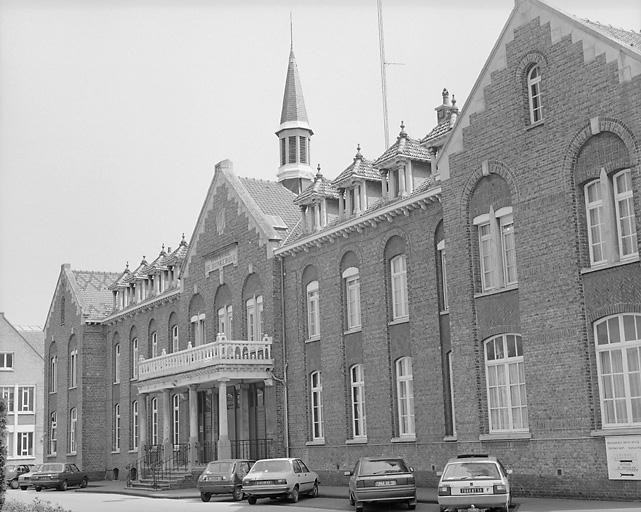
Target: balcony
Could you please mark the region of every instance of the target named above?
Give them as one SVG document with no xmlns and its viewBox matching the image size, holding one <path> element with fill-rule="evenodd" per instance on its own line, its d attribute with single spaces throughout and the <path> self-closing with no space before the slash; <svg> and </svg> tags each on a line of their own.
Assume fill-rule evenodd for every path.
<svg viewBox="0 0 641 512">
<path fill-rule="evenodd" d="M 187 349 L 169 354 L 164 353 L 157 357 L 146 359 L 141 358 L 138 368 L 138 386 L 140 393 L 168 387 L 177 387 L 221 380 L 265 380 L 271 382 L 271 371 L 274 367 L 271 353 L 272 338 L 266 335 L 259 341 L 247 341 L 227 340 L 224 335 L 219 335 L 215 342 L 192 347 L 190 343 Z"/>
</svg>

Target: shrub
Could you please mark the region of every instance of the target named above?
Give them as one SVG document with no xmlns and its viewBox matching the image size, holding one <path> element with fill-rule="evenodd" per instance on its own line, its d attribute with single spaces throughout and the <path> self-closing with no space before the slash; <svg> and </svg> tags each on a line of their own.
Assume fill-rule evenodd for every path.
<svg viewBox="0 0 641 512">
<path fill-rule="evenodd" d="M 72 512 L 67 509 L 62 508 L 60 505 L 54 505 L 47 501 L 42 501 L 36 497 L 32 503 L 28 503 L 18 502 L 10 499 L 5 502 L 3 512 Z"/>
</svg>

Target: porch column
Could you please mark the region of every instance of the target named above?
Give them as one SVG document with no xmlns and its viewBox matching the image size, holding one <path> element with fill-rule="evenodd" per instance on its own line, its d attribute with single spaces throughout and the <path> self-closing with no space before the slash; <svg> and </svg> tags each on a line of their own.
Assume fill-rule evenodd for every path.
<svg viewBox="0 0 641 512">
<path fill-rule="evenodd" d="M 189 402 L 189 470 L 191 470 L 195 463 L 200 462 L 197 461 L 198 425 L 198 414 L 197 393 L 197 389 L 195 385 L 190 385 L 188 394 Z"/>
<path fill-rule="evenodd" d="M 138 416 L 138 458 L 141 459 L 144 455 L 147 442 L 147 409 L 146 405 L 147 397 L 147 393 L 140 393 L 137 398 Z M 140 475 L 141 468 L 137 468 L 138 475 Z"/>
<path fill-rule="evenodd" d="M 218 382 L 218 401 L 219 423 L 219 434 L 217 446 L 218 450 L 218 459 L 231 458 L 231 444 L 229 439 L 228 430 L 227 405 L 227 383 L 230 379 L 223 379 Z"/>
<path fill-rule="evenodd" d="M 167 388 L 162 391 L 162 417 L 163 421 L 162 430 L 163 458 L 166 459 L 173 453 L 173 445 L 171 433 L 171 410 L 170 389 Z"/>
</svg>

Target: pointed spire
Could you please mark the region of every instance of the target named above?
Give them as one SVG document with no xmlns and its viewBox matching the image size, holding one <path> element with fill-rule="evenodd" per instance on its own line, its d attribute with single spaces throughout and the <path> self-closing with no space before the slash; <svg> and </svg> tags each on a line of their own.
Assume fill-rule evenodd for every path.
<svg viewBox="0 0 641 512">
<path fill-rule="evenodd" d="M 281 129 L 288 127 L 300 127 L 310 129 L 309 127 L 302 89 L 298 72 L 297 65 L 293 49 L 293 39 L 291 45 L 283 100 L 280 123 L 281 123 Z M 288 126 L 283 126 L 286 122 Z"/>
<path fill-rule="evenodd" d="M 290 11 L 290 53 L 294 52 L 293 51 L 293 20 L 292 11 Z"/>
</svg>

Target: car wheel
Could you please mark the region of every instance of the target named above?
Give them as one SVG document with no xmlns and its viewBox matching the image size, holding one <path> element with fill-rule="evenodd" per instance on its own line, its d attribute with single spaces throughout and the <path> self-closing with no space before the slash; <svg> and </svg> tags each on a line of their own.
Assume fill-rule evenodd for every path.
<svg viewBox="0 0 641 512">
<path fill-rule="evenodd" d="M 349 502 L 352 507 L 353 505 L 354 507 L 355 503 L 354 495 L 350 492 L 349 498 Z"/>
<path fill-rule="evenodd" d="M 248 502 L 251 506 L 252 505 L 256 504 L 257 500 L 258 499 L 254 496 L 249 496 L 248 498 Z"/>
<path fill-rule="evenodd" d="M 80 488 L 86 488 L 88 484 L 88 480 L 87 478 L 83 478 L 80 483 Z"/>
<path fill-rule="evenodd" d="M 355 511 L 358 512 L 362 512 L 363 510 L 363 502 L 360 502 L 356 501 L 355 504 Z"/>
<path fill-rule="evenodd" d="M 408 509 L 411 510 L 415 510 L 416 508 L 416 502 L 413 500 L 411 500 L 407 502 Z"/>
<path fill-rule="evenodd" d="M 314 498 L 318 496 L 319 491 L 318 486 L 318 482 L 315 481 L 313 486 L 309 493 L 308 492 L 309 497 Z"/>
<path fill-rule="evenodd" d="M 19 485 L 17 479 L 13 479 L 15 480 L 11 480 L 10 484 L 10 488 L 15 489 L 17 489 Z"/>
<path fill-rule="evenodd" d="M 201 492 L 200 495 L 202 501 L 205 502 L 209 502 L 211 498 L 211 493 Z"/>
<path fill-rule="evenodd" d="M 36 492 L 40 492 L 42 489 L 42 487 L 36 486 L 35 488 Z"/>
<path fill-rule="evenodd" d="M 295 486 L 289 494 L 290 501 L 293 503 L 297 503 L 299 498 L 299 490 L 297 486 Z"/>
<path fill-rule="evenodd" d="M 66 491 L 68 487 L 67 481 L 65 480 L 64 479 L 58 487 L 58 489 L 62 491 Z"/>
<path fill-rule="evenodd" d="M 232 499 L 235 501 L 240 501 L 243 499 L 243 495 L 242 488 L 239 486 L 235 488 L 232 494 Z"/>
<path fill-rule="evenodd" d="M 26 491 L 28 488 L 28 486 L 20 486 L 20 489 L 24 491 Z"/>
</svg>

